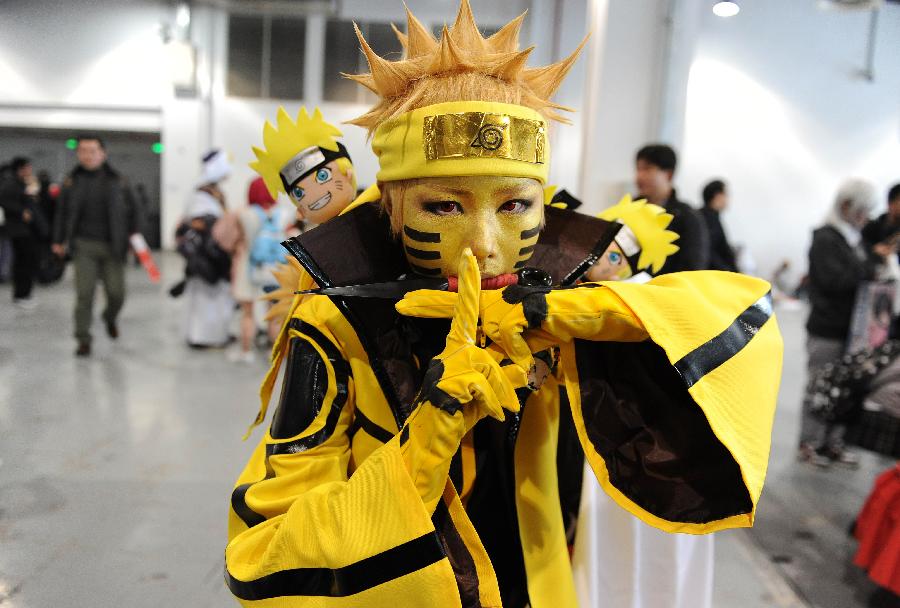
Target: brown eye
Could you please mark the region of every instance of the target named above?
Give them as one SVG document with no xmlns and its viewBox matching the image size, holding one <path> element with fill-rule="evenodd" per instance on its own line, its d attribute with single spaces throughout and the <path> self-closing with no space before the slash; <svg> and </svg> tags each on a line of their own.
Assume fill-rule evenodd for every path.
<svg viewBox="0 0 900 608">
<path fill-rule="evenodd" d="M 499 211 L 509 213 L 520 213 L 525 211 L 532 205 L 531 201 L 523 199 L 514 199 L 507 201 L 500 206 Z"/>
<path fill-rule="evenodd" d="M 427 202 L 423 204 L 423 209 L 428 212 L 436 215 L 443 216 L 462 214 L 462 207 L 458 202 L 452 201 L 435 201 L 433 202 Z"/>
</svg>

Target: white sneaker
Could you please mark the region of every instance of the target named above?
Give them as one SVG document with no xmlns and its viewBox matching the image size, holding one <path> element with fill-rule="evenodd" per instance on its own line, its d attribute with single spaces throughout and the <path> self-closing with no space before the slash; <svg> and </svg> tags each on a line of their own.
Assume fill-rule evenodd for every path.
<svg viewBox="0 0 900 608">
<path fill-rule="evenodd" d="M 238 348 L 228 351 L 226 356 L 229 361 L 233 363 L 239 363 L 248 364 L 256 362 L 256 355 L 255 350 L 243 351 Z"/>
<path fill-rule="evenodd" d="M 23 310 L 29 311 L 34 310 L 37 306 L 37 302 L 32 298 L 18 298 L 13 300 L 13 304 L 17 307 Z"/>
</svg>

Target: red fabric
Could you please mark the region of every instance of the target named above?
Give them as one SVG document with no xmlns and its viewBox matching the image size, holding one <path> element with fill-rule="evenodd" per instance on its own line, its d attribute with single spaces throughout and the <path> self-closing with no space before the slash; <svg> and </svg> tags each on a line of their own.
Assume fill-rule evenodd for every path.
<svg viewBox="0 0 900 608">
<path fill-rule="evenodd" d="M 262 177 L 258 177 L 250 183 L 248 194 L 248 203 L 251 205 L 258 205 L 267 210 L 274 205 L 275 200 L 269 192 Z"/>
<path fill-rule="evenodd" d="M 900 596 L 900 464 L 879 475 L 875 482 L 874 487 L 858 517 L 854 533 L 860 544 L 854 560 L 855 564 L 867 570 L 870 578 L 879 585 Z"/>
</svg>

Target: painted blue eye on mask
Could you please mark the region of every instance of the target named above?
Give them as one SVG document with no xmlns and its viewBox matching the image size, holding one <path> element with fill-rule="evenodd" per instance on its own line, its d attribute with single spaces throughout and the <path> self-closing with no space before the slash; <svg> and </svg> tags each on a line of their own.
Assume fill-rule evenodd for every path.
<svg viewBox="0 0 900 608">
<path fill-rule="evenodd" d="M 305 191 L 300 186 L 295 186 L 291 191 L 291 196 L 297 201 L 301 201 L 305 194 Z"/>
<path fill-rule="evenodd" d="M 621 254 L 613 251 L 614 252 L 610 252 L 608 258 L 611 264 L 617 265 L 621 262 L 622 258 Z"/>
<path fill-rule="evenodd" d="M 332 172 L 330 168 L 323 167 L 316 172 L 316 179 L 317 183 L 321 184 L 326 182 L 330 180 L 332 176 Z"/>
</svg>

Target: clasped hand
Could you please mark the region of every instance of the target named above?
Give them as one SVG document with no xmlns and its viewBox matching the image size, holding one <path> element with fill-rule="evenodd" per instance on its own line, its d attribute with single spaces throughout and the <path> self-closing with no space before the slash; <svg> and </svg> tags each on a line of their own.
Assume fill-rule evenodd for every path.
<svg viewBox="0 0 900 608">
<path fill-rule="evenodd" d="M 489 416 L 502 421 L 505 417 L 503 410 L 518 411 L 519 405 L 515 390 L 528 385 L 527 371 L 532 364 L 530 351 L 518 361 L 510 357 L 514 364 L 500 366 L 505 354 L 496 348 L 481 348 L 478 344 L 479 319 L 483 310 L 484 300 L 491 292 L 481 293 L 481 278 L 476 259 L 468 248 L 463 254 L 458 271 L 458 293 L 424 290 L 418 291 L 415 300 L 406 298 L 397 304 L 398 311 L 405 315 L 452 319 L 445 348 L 433 361 L 427 373 L 418 399 L 420 403 L 426 400 L 452 414 L 461 409 L 466 420 L 466 428 L 470 428 L 482 417 Z"/>
</svg>

